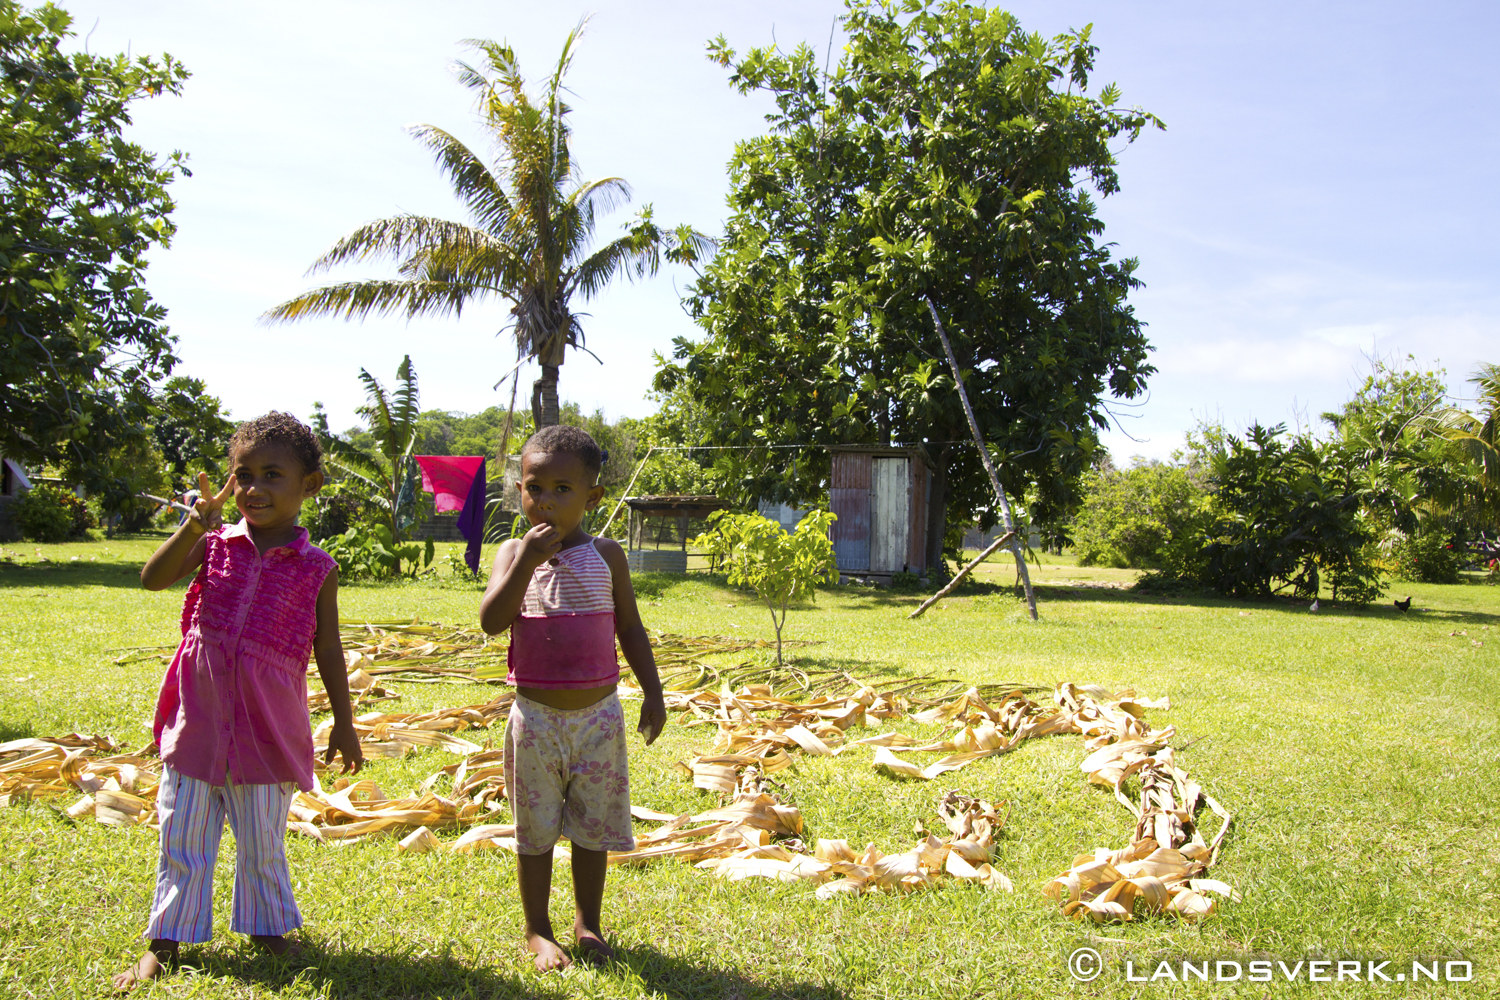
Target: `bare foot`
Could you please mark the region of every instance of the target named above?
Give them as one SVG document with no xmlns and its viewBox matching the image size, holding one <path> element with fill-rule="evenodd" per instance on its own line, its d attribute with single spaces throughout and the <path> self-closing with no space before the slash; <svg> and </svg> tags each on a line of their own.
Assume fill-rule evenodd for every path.
<svg viewBox="0 0 1500 1000">
<path fill-rule="evenodd" d="M 281 935 L 252 935 L 251 940 L 259 947 L 265 950 L 274 956 L 291 962 L 295 962 L 304 958 L 304 951 L 300 945 Z"/>
<path fill-rule="evenodd" d="M 529 932 L 525 936 L 527 950 L 533 954 L 535 967 L 541 973 L 560 971 L 571 965 L 571 961 L 554 939 Z"/>
<path fill-rule="evenodd" d="M 112 977 L 112 984 L 117 992 L 129 992 L 150 980 L 164 973 L 168 967 L 176 964 L 178 955 L 176 942 L 161 942 L 153 941 L 151 946 L 132 967 Z"/>
<path fill-rule="evenodd" d="M 602 966 L 613 960 L 614 950 L 603 938 L 600 932 L 588 928 L 580 923 L 575 923 L 575 938 L 582 960 L 594 966 Z"/>
</svg>

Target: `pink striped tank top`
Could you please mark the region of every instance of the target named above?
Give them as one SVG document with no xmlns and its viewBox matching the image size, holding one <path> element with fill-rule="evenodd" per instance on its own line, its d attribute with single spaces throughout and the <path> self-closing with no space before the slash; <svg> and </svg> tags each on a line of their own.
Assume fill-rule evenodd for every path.
<svg viewBox="0 0 1500 1000">
<path fill-rule="evenodd" d="M 616 684 L 620 674 L 615 644 L 615 620 L 611 569 L 596 547 L 596 538 L 586 543 L 565 549 L 537 568 L 530 581 L 519 613 L 511 627 L 508 684 L 545 689 L 589 689 Z"/>
</svg>

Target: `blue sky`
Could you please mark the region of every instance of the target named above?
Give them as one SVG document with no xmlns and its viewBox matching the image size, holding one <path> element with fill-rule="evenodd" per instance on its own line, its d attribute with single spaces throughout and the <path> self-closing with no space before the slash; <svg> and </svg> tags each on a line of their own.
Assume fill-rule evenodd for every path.
<svg viewBox="0 0 1500 1000">
<path fill-rule="evenodd" d="M 1141 262 L 1135 306 L 1156 349 L 1149 400 L 1132 408 L 1105 441 L 1116 457 L 1166 457 L 1199 418 L 1296 423 L 1340 404 L 1362 377 L 1372 353 L 1447 367 L 1455 393 L 1478 361 L 1500 361 L 1496 187 L 1500 115 L 1491 42 L 1500 21 L 1494 4 L 1043 2 L 1010 3 L 1026 28 L 1049 34 L 1091 22 L 1100 54 L 1095 83 L 1118 82 L 1125 102 L 1152 110 L 1168 124 L 1121 153 L 1122 192 L 1101 202 L 1108 238 Z M 137 103 L 132 137 L 154 151 L 187 150 L 195 176 L 176 183 L 178 235 L 171 249 L 154 255 L 148 281 L 181 340 L 182 372 L 203 377 L 239 418 L 276 408 L 305 415 L 322 400 L 338 427 L 353 423 L 361 366 L 388 379 L 404 353 L 412 354 L 426 407 L 470 411 L 509 401 L 490 387 L 514 363 L 514 347 L 495 335 L 509 306 L 497 303 L 452 320 L 320 322 L 265 328 L 258 314 L 310 285 L 302 272 L 330 243 L 363 222 L 405 210 L 459 218 L 461 209 L 403 125 L 429 121 L 480 144 L 468 98 L 450 69 L 465 37 L 508 39 L 532 78 L 544 76 L 580 15 L 595 14 L 570 72 L 576 157 L 585 177 L 622 175 L 662 219 L 717 233 L 724 217 L 725 165 L 737 140 L 763 132 L 764 101 L 738 96 L 704 54 L 704 41 L 723 32 L 737 49 L 771 42 L 825 46 L 842 3 L 510 2 L 210 4 L 99 0 L 66 4 L 91 51 L 171 52 L 194 73 L 182 96 Z M 618 284 L 587 306 L 588 344 L 608 365 L 575 354 L 562 370 L 562 396 L 614 416 L 648 414 L 652 353 L 695 331 L 677 302 L 690 273 L 668 270 L 643 285 Z"/>
</svg>

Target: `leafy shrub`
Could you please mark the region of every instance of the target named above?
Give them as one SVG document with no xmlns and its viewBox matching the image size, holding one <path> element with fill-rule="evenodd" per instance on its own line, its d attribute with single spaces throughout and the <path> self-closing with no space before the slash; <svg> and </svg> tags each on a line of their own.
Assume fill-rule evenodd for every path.
<svg viewBox="0 0 1500 1000">
<path fill-rule="evenodd" d="M 1132 590 L 1141 593 L 1167 596 L 1200 593 L 1205 592 L 1205 588 L 1190 576 L 1171 573 L 1159 570 L 1150 570 L 1140 576 L 1132 586 Z"/>
<path fill-rule="evenodd" d="M 470 571 L 465 558 L 464 549 L 455 545 L 449 545 L 444 556 L 444 563 L 454 576 L 470 577 L 474 575 Z"/>
<path fill-rule="evenodd" d="M 378 524 L 369 526 L 356 525 L 342 534 L 323 540 L 322 547 L 338 564 L 341 579 L 386 578 L 402 575 L 413 578 L 432 564 L 435 553 L 435 545 L 432 539 L 395 543 L 388 525 Z"/>
<path fill-rule="evenodd" d="M 1454 549 L 1446 533 L 1439 531 L 1427 531 L 1404 536 L 1391 549 L 1391 571 L 1398 580 L 1432 583 L 1460 583 L 1460 571 L 1467 562 L 1467 555 Z"/>
<path fill-rule="evenodd" d="M 893 590 L 906 592 L 918 590 L 921 585 L 921 579 L 918 574 L 904 570 L 893 573 L 891 580 L 891 586 Z"/>
<path fill-rule="evenodd" d="M 74 494 L 51 483 L 39 483 L 30 489 L 22 491 L 11 506 L 12 517 L 16 527 L 26 539 L 37 542 L 50 543 L 62 542 L 71 537 L 82 537 L 95 523 L 86 503 Z"/>
<path fill-rule="evenodd" d="M 71 520 L 69 535 L 74 538 L 85 538 L 89 529 L 97 527 L 98 522 L 94 513 L 89 504 L 71 492 L 62 491 L 62 501 L 68 509 Z"/>
<path fill-rule="evenodd" d="M 308 530 L 310 538 L 315 542 L 343 534 L 353 527 L 369 520 L 370 503 L 362 491 L 346 481 L 327 485 L 315 495 L 304 500 L 298 522 Z"/>
<path fill-rule="evenodd" d="M 1203 532 L 1211 517 L 1208 491 L 1182 467 L 1153 462 L 1134 466 L 1124 471 L 1090 472 L 1083 478 L 1084 501 L 1070 528 L 1079 565 L 1102 565 L 1159 570 L 1170 576 L 1189 574 L 1200 560 Z"/>
<path fill-rule="evenodd" d="M 1284 426 L 1266 428 L 1254 424 L 1242 439 L 1227 436 L 1223 448 L 1211 456 L 1214 518 L 1203 553 L 1204 562 L 1196 577 L 1206 586 L 1230 597 L 1265 599 L 1289 587 L 1298 598 L 1316 597 L 1323 582 L 1332 588 L 1334 599 L 1366 604 L 1378 598 L 1383 590 L 1374 541 L 1375 533 L 1361 505 L 1361 494 L 1352 469 L 1334 449 L 1325 449 L 1303 434 L 1283 443 Z"/>
</svg>

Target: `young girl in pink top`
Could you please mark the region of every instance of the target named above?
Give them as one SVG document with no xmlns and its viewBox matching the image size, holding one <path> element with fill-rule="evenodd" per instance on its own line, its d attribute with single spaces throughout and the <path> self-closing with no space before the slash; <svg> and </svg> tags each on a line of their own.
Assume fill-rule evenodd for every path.
<svg viewBox="0 0 1500 1000">
<path fill-rule="evenodd" d="M 359 771 L 363 758 L 353 725 L 338 627 L 336 564 L 295 523 L 303 500 L 322 488 L 321 449 L 311 430 L 287 414 L 273 412 L 239 426 L 229 445 L 232 477 L 215 496 L 205 474 L 193 512 L 147 562 L 140 577 L 147 590 L 161 590 L 196 571 L 182 614 L 183 639 L 160 690 L 154 726 L 164 765 L 157 801 L 161 851 L 154 900 L 146 933 L 150 947 L 132 967 L 114 978 L 117 988 L 130 989 L 176 963 L 179 943 L 209 941 L 212 927 L 212 873 L 226 816 L 236 838 L 236 864 L 231 929 L 279 956 L 293 947 L 283 935 L 301 925 L 283 847 L 288 809 L 296 791 L 312 789 L 314 753 L 306 699 L 306 666 L 313 651 L 335 717 L 326 760 L 341 752 L 345 770 Z M 232 493 L 243 519 L 223 528 L 220 510 Z"/>
<path fill-rule="evenodd" d="M 556 941 L 548 910 L 554 844 L 565 834 L 571 844 L 575 907 L 574 935 L 584 959 L 601 964 L 613 955 L 601 932 L 600 917 L 609 850 L 633 850 L 623 712 L 616 694 L 619 669 L 615 651 L 615 636 L 645 696 L 638 728 L 649 746 L 666 722 L 663 695 L 648 638 L 639 616 L 624 552 L 614 540 L 591 537 L 582 528 L 583 517 L 600 503 L 604 490 L 597 483 L 603 456 L 595 441 L 582 429 L 553 425 L 532 436 L 521 449 L 521 507 L 533 526 L 523 538 L 507 541 L 499 549 L 481 609 L 481 625 L 490 635 L 511 628 L 509 680 L 518 691 L 505 733 L 504 779 L 516 826 L 520 893 L 526 923 L 525 942 L 540 972 L 564 968 L 571 962 Z"/>
</svg>

